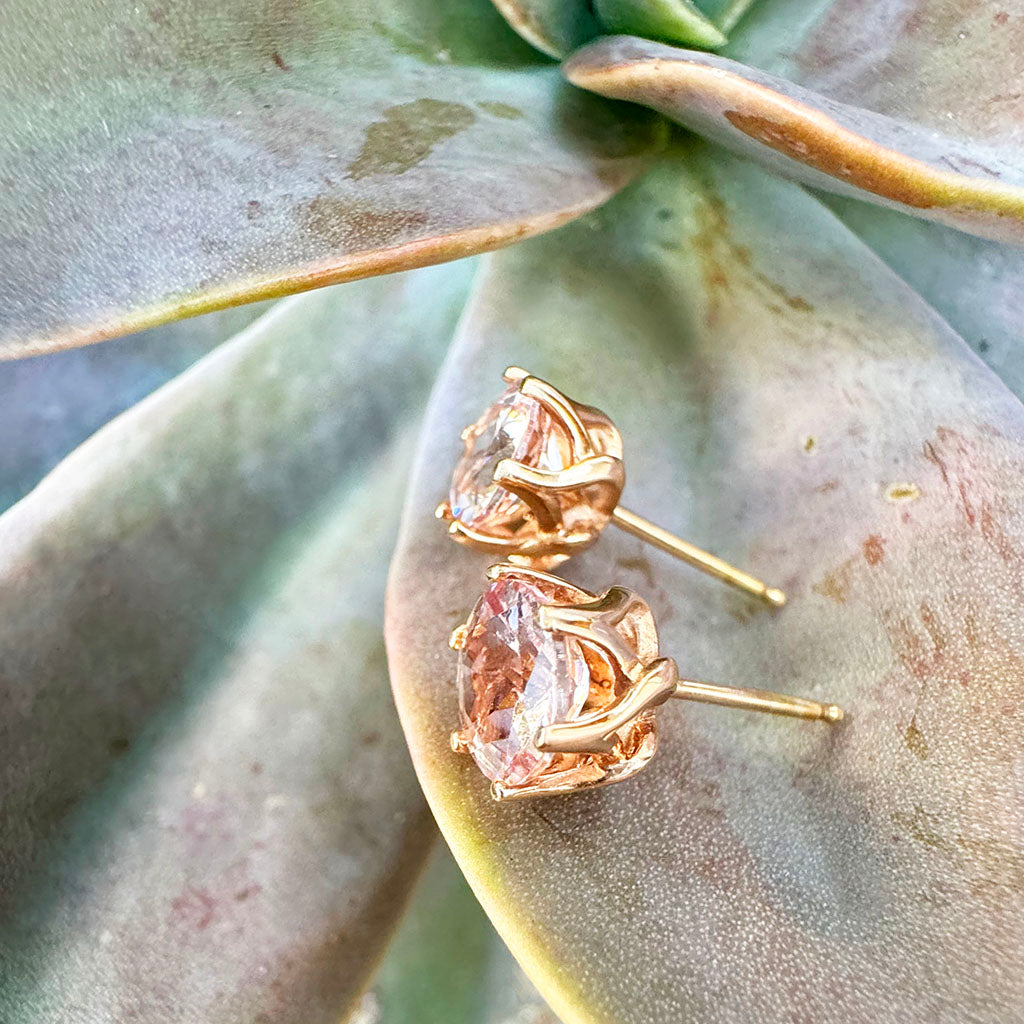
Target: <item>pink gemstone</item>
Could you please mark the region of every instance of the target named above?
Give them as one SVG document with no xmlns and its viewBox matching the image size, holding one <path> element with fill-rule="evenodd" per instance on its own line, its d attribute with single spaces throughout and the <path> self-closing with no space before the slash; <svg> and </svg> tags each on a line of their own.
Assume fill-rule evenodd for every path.
<svg viewBox="0 0 1024 1024">
<path fill-rule="evenodd" d="M 542 629 L 539 622 L 539 608 L 544 604 L 557 603 L 557 588 L 535 581 L 503 576 L 491 584 L 482 596 L 469 620 L 467 641 L 460 657 L 458 679 L 463 735 L 480 770 L 490 779 L 508 786 L 522 786 L 546 772 L 558 756 L 540 752 L 533 743 L 539 727 L 576 718 L 589 697 L 591 673 L 578 639 Z"/>
<path fill-rule="evenodd" d="M 540 402 L 521 393 L 513 384 L 483 415 L 472 428 L 466 451 L 456 466 L 450 491 L 449 500 L 453 517 L 470 529 L 494 535 L 510 533 L 529 513 L 521 499 L 492 480 L 495 468 L 502 459 L 512 459 L 530 467 L 551 470 L 565 469 L 571 460 L 568 442 L 552 417 Z"/>
</svg>

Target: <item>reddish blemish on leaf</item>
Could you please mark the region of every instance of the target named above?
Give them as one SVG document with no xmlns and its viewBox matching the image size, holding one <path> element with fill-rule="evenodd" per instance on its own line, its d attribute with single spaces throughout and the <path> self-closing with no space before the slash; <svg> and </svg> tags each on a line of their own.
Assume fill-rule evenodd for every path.
<svg viewBox="0 0 1024 1024">
<path fill-rule="evenodd" d="M 181 923 L 190 923 L 199 931 L 205 930 L 214 919 L 216 907 L 216 901 L 206 889 L 187 887 L 183 894 L 173 899 L 171 903 L 171 908 L 174 918 Z"/>
<path fill-rule="evenodd" d="M 831 600 L 838 604 L 844 604 L 847 599 L 852 578 L 854 559 L 850 558 L 829 573 L 811 587 L 814 592 Z"/>
<path fill-rule="evenodd" d="M 863 550 L 865 559 L 870 566 L 876 566 L 884 560 L 884 551 L 885 539 L 876 534 L 871 534 L 863 543 Z"/>
</svg>

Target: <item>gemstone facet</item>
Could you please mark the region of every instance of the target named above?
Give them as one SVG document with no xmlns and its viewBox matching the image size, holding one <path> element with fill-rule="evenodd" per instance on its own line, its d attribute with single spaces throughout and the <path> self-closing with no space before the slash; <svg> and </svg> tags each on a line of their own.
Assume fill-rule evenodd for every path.
<svg viewBox="0 0 1024 1024">
<path fill-rule="evenodd" d="M 458 678 L 461 718 L 469 748 L 481 771 L 492 780 L 511 786 L 521 786 L 549 768 L 557 755 L 540 752 L 533 743 L 538 728 L 576 716 L 589 697 L 590 671 L 578 639 L 541 629 L 538 609 L 552 599 L 535 582 L 504 576 L 489 585 L 474 610 L 459 665 Z"/>
<path fill-rule="evenodd" d="M 573 636 L 544 628 L 540 622 L 540 608 L 545 605 L 570 605 L 587 598 L 574 588 L 535 576 L 504 574 L 488 586 L 469 619 L 457 670 L 462 739 L 484 775 L 507 789 L 587 786 L 625 777 L 642 767 L 655 752 L 656 738 L 652 713 L 643 713 L 621 737 L 615 751 L 608 754 L 564 754 L 539 751 L 534 743 L 538 730 L 547 725 L 572 721 L 619 698 L 631 682 L 606 655 Z"/>
<path fill-rule="evenodd" d="M 493 481 L 495 466 L 504 459 L 510 459 L 534 468 L 550 470 L 564 469 L 572 462 L 568 440 L 551 415 L 538 400 L 521 393 L 516 385 L 511 385 L 469 430 L 466 450 L 455 469 L 449 496 L 452 517 L 468 528 L 496 536 L 510 536 L 529 513 L 521 498 Z"/>
</svg>

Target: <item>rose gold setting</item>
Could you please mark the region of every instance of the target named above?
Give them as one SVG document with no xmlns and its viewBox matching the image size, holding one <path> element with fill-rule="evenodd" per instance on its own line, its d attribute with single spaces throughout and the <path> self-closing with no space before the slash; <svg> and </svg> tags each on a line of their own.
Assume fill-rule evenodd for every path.
<svg viewBox="0 0 1024 1024">
<path fill-rule="evenodd" d="M 599 410 L 577 403 L 543 380 L 518 367 L 508 367 L 503 378 L 516 389 L 524 404 L 534 401 L 543 414 L 531 422 L 533 445 L 522 445 L 535 455 L 542 450 L 553 460 L 549 450 L 555 441 L 566 464 L 555 468 L 527 464 L 522 459 L 504 458 L 496 461 L 487 482 L 519 500 L 516 516 L 510 513 L 507 500 L 500 516 L 479 513 L 472 517 L 453 511 L 452 497 L 438 505 L 435 515 L 449 523 L 449 533 L 456 541 L 499 556 L 513 564 L 542 570 L 552 568 L 594 543 L 609 522 L 705 572 L 779 609 L 786 602 L 784 593 L 618 505 L 625 481 L 622 438 L 610 418 Z M 469 464 L 479 473 L 483 464 L 475 446 L 486 430 L 495 428 L 495 406 L 490 407 L 478 422 L 463 429 L 464 452 L 453 480 L 453 496 L 458 483 L 467 478 Z M 497 404 L 510 401 L 506 395 Z"/>
<path fill-rule="evenodd" d="M 833 723 L 840 721 L 844 713 L 836 705 L 760 690 L 728 687 L 679 678 L 675 661 L 661 656 L 653 614 L 646 602 L 630 589 L 614 586 L 598 597 L 546 572 L 502 562 L 487 571 L 491 589 L 500 581 L 509 579 L 560 594 L 565 600 L 542 603 L 537 610 L 537 626 L 552 637 L 574 639 L 586 652 L 591 673 L 590 694 L 585 704 L 566 720 L 545 722 L 532 735 L 532 749 L 551 763 L 541 761 L 542 768 L 521 784 L 511 785 L 499 778 L 492 780 L 491 795 L 498 800 L 566 793 L 622 781 L 644 768 L 656 751 L 655 709 L 674 698 Z M 451 647 L 461 652 L 480 639 L 473 636 L 483 598 L 467 621 L 452 632 Z M 464 720 L 463 728 L 451 734 L 452 747 L 456 752 L 474 754 L 476 722 Z M 523 672 L 519 651 L 515 652 L 516 671 Z M 475 693 L 477 677 L 471 676 Z"/>
<path fill-rule="evenodd" d="M 449 534 L 457 541 L 503 557 L 514 564 L 537 568 L 551 568 L 593 543 L 612 516 L 624 483 L 621 436 L 608 417 L 596 410 L 572 401 L 548 383 L 517 367 L 509 367 L 504 374 L 505 381 L 516 386 L 520 395 L 539 404 L 563 434 L 568 453 L 568 466 L 556 470 L 538 468 L 513 459 L 503 459 L 494 466 L 493 481 L 520 499 L 528 513 L 507 536 L 475 529 L 454 516 L 450 499 L 437 506 L 436 516 L 449 522 Z M 481 420 L 465 429 L 461 436 L 465 446 L 464 458 L 471 452 L 487 413 Z"/>
</svg>

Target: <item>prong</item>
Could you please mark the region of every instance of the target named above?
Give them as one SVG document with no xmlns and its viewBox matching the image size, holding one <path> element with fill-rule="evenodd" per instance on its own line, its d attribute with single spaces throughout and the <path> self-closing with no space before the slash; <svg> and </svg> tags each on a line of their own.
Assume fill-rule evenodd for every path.
<svg viewBox="0 0 1024 1024">
<path fill-rule="evenodd" d="M 521 393 L 538 401 L 560 422 L 570 435 L 574 456 L 578 460 L 588 457 L 594 452 L 587 430 L 577 412 L 574 403 L 561 392 L 545 381 L 532 375 L 528 375 L 519 382 L 519 389 Z"/>
<path fill-rule="evenodd" d="M 468 623 L 463 623 L 453 629 L 450 635 L 448 643 L 452 650 L 461 651 L 465 647 L 469 632 Z"/>
<path fill-rule="evenodd" d="M 516 576 L 574 590 L 588 598 L 594 598 L 588 592 L 570 584 L 563 578 L 540 570 L 505 562 L 491 564 L 486 571 L 487 578 L 492 581 L 510 575 Z M 554 607 L 555 606 L 542 606 L 540 610 L 543 617 L 545 607 Z"/>
<path fill-rule="evenodd" d="M 502 460 L 495 466 L 493 481 L 509 489 L 516 487 L 526 487 L 536 491 L 560 491 L 600 485 L 607 485 L 620 494 L 624 481 L 624 472 L 621 460 L 611 456 L 591 456 L 560 470 L 546 470 L 528 466 L 511 459 Z"/>
<path fill-rule="evenodd" d="M 545 494 L 543 488 L 538 489 L 529 481 L 535 471 L 519 462 L 511 459 L 501 459 L 495 467 L 492 478 L 495 483 L 516 495 L 526 504 L 534 515 L 541 529 L 546 532 L 555 532 L 559 527 L 561 516 L 557 501 Z"/>
<path fill-rule="evenodd" d="M 539 610 L 539 623 L 543 629 L 572 635 L 593 646 L 600 648 L 617 661 L 624 672 L 629 676 L 639 674 L 643 669 L 636 650 L 625 640 L 616 627 L 630 611 L 644 604 L 633 592 L 621 587 L 612 587 L 600 597 L 591 602 L 572 605 L 543 605 Z"/>
<path fill-rule="evenodd" d="M 492 782 L 490 788 L 490 793 L 493 800 L 499 802 L 506 799 L 512 794 L 508 788 L 497 782 Z"/>
<path fill-rule="evenodd" d="M 443 500 L 435 509 L 434 514 L 436 519 L 451 521 L 453 518 L 450 504 L 448 500 Z"/>
<path fill-rule="evenodd" d="M 503 379 L 509 383 L 518 383 L 530 376 L 529 372 L 517 366 L 508 366 L 503 374 Z"/>
<path fill-rule="evenodd" d="M 453 752 L 461 754 L 469 753 L 469 748 L 460 731 L 455 730 L 450 733 L 450 745 Z"/>
<path fill-rule="evenodd" d="M 629 689 L 615 702 L 602 710 L 572 722 L 556 723 L 539 729 L 534 739 L 535 745 L 540 751 L 554 753 L 607 753 L 614 749 L 615 735 L 647 710 L 659 706 L 675 695 L 679 672 L 673 659 L 661 658 L 651 663 Z"/>
</svg>

